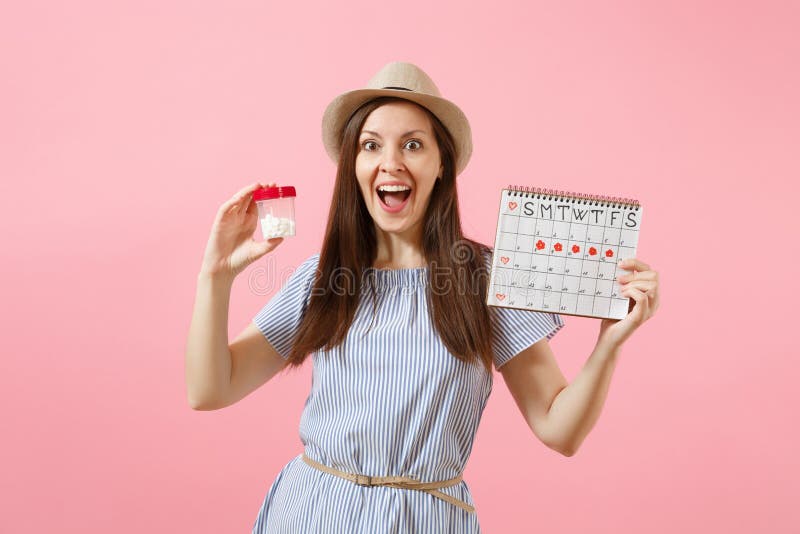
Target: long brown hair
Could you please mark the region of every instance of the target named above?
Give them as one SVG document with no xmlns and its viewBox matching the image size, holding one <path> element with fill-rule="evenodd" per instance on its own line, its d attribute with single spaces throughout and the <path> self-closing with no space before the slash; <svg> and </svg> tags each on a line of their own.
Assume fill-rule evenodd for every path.
<svg viewBox="0 0 800 534">
<path fill-rule="evenodd" d="M 377 254 L 377 242 L 373 220 L 366 206 L 356 178 L 355 161 L 360 148 L 358 141 L 364 123 L 371 112 L 389 102 L 408 100 L 391 97 L 380 97 L 367 102 L 354 112 L 343 129 L 341 149 L 326 230 L 310 301 L 300 325 L 288 362 L 289 366 L 299 367 L 310 353 L 320 349 L 329 350 L 343 342 L 354 319 L 362 292 L 370 287 L 374 298 L 375 291 L 370 274 L 375 272 L 372 266 Z M 441 179 L 436 180 L 424 218 L 422 246 L 430 278 L 425 290 L 433 325 L 448 350 L 459 360 L 480 362 L 491 373 L 491 338 L 493 334 L 488 309 L 485 302 L 488 278 L 484 256 L 489 250 L 487 246 L 463 236 L 458 206 L 455 169 L 455 145 L 448 131 L 430 111 L 419 106 L 429 117 L 439 148 L 443 170 Z"/>
</svg>

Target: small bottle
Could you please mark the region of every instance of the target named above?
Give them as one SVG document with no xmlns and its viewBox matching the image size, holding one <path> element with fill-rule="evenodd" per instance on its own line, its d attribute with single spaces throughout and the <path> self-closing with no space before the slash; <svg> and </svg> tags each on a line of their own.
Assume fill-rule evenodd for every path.
<svg viewBox="0 0 800 534">
<path fill-rule="evenodd" d="M 275 186 L 256 189 L 253 195 L 257 205 L 262 234 L 265 239 L 281 237 L 295 236 L 294 198 L 297 196 L 294 186 Z"/>
</svg>

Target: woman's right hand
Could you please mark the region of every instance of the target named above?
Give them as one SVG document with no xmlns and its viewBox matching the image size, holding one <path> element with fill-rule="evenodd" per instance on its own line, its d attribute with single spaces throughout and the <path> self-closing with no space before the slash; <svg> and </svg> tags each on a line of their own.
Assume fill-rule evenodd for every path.
<svg viewBox="0 0 800 534">
<path fill-rule="evenodd" d="M 257 204 L 253 199 L 253 192 L 263 185 L 259 182 L 255 182 L 241 190 L 220 206 L 215 218 L 205 252 L 200 272 L 216 277 L 223 277 L 232 280 L 250 264 L 275 248 L 282 242 L 284 238 L 274 238 L 259 242 L 252 239 L 258 220 Z M 267 187 L 277 185 L 270 182 Z"/>
</svg>

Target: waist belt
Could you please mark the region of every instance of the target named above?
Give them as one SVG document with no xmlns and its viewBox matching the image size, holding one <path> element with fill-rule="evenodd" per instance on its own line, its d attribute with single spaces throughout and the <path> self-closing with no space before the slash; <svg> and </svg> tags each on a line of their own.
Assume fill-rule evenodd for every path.
<svg viewBox="0 0 800 534">
<path fill-rule="evenodd" d="M 393 476 L 371 476 L 349 473 L 329 467 L 310 458 L 303 453 L 302 458 L 304 462 L 313 467 L 325 472 L 348 480 L 362 486 L 384 486 L 423 491 L 465 510 L 470 513 L 474 512 L 474 507 L 458 499 L 437 490 L 437 488 L 449 487 L 457 484 L 463 480 L 461 475 L 448 480 L 432 482 L 422 482 L 409 477 Z"/>
</svg>

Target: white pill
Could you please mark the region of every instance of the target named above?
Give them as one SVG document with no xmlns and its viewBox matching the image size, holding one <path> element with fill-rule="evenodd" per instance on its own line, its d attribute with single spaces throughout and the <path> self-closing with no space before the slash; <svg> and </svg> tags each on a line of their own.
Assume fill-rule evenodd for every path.
<svg viewBox="0 0 800 534">
<path fill-rule="evenodd" d="M 295 221 L 290 218 L 284 217 L 276 217 L 268 213 L 261 220 L 262 232 L 264 236 L 269 238 L 295 235 Z"/>
</svg>

